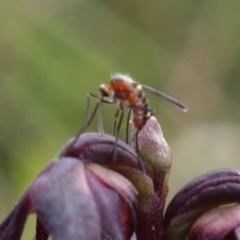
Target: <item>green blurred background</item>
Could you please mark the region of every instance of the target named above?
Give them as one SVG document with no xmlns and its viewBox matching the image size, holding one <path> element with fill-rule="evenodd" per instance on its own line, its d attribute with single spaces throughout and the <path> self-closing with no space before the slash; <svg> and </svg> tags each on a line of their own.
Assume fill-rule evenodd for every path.
<svg viewBox="0 0 240 240">
<path fill-rule="evenodd" d="M 188 115 L 162 100 L 148 94 L 150 105 L 155 110 L 173 154 L 173 165 L 170 180 L 169 200 L 177 190 L 195 176 L 215 168 L 240 166 L 240 128 L 239 124 L 240 116 L 240 2 L 220 0 L 216 1 L 206 0 L 185 1 L 163 0 L 140 1 L 126 0 L 119 1 L 101 0 L 96 1 L 72 0 L 33 1 L 27 0 L 0 0 L 0 182 L 0 221 L 7 215 L 26 188 L 44 166 L 56 157 L 61 147 L 79 128 L 84 120 L 87 91 L 97 93 L 99 84 L 108 82 L 110 74 L 117 72 L 129 73 L 137 81 L 162 90 L 180 99 L 190 107 Z M 104 122 L 106 132 L 111 133 L 116 106 L 104 106 Z M 34 218 L 30 217 L 23 239 L 32 239 L 34 232 Z M 97 131 L 96 121 L 87 130 Z"/>
</svg>

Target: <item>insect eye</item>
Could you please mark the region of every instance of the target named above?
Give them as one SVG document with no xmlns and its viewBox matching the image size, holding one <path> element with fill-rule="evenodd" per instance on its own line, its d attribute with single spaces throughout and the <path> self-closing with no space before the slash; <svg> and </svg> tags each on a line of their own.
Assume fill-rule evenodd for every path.
<svg viewBox="0 0 240 240">
<path fill-rule="evenodd" d="M 104 84 L 102 84 L 101 86 L 100 84 L 99 90 L 102 96 L 104 97 L 108 97 L 110 94 L 108 90 Z"/>
</svg>

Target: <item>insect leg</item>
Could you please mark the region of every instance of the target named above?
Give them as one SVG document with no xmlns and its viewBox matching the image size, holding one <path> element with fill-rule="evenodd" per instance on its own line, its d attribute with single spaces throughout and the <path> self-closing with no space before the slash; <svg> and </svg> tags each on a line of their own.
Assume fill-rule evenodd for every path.
<svg viewBox="0 0 240 240">
<path fill-rule="evenodd" d="M 98 131 L 102 134 L 104 134 L 103 124 L 102 115 L 102 101 L 99 102 L 98 117 Z"/>
<path fill-rule="evenodd" d="M 102 97 L 99 97 L 99 96 L 92 93 L 89 93 L 90 96 L 98 99 L 99 101 L 98 100 L 99 105 L 98 114 L 98 129 L 100 133 L 104 134 L 103 126 L 102 115 L 102 103 L 111 104 L 115 104 L 116 102 L 116 100 L 115 99 L 111 99 Z"/>
<path fill-rule="evenodd" d="M 117 131 L 117 119 L 119 114 L 121 110 L 121 108 L 118 108 L 116 112 L 115 111 L 114 119 L 113 134 L 114 137 L 116 137 Z"/>
<path fill-rule="evenodd" d="M 88 93 L 87 96 L 87 108 L 85 120 L 82 126 L 76 135 L 76 137 L 79 137 L 86 129 L 92 121 L 99 107 L 100 101 L 98 101 L 91 115 L 90 114 L 90 97 L 95 97 L 90 93 Z"/>
<path fill-rule="evenodd" d="M 114 127 L 113 134 L 115 137 L 118 136 L 119 131 L 122 123 L 122 121 L 124 114 L 124 109 L 122 108 L 118 108 L 118 109 L 115 114 Z M 118 117 L 120 112 L 121 112 L 120 117 L 118 123 L 117 125 L 117 119 Z"/>
<path fill-rule="evenodd" d="M 73 146 L 82 133 L 84 132 L 91 122 L 97 111 L 100 103 L 100 101 L 98 101 L 94 109 L 92 114 L 90 116 L 90 97 L 94 97 L 89 93 L 87 95 L 87 108 L 85 120 L 83 124 L 80 129 L 75 136 L 75 138 L 72 143 L 71 145 Z"/>
<path fill-rule="evenodd" d="M 98 113 L 98 131 L 103 134 L 104 134 L 103 126 L 102 115 L 103 115 L 102 112 L 102 103 L 113 104 L 117 103 L 116 102 L 115 100 L 102 97 L 98 97 L 100 96 L 93 94 L 95 93 L 89 93 L 89 97 L 90 96 L 94 98 L 97 98 L 98 100 L 98 106 L 99 104 Z M 96 111 L 94 114 L 95 115 Z M 96 110 L 97 112 L 97 109 Z M 92 119 L 91 120 L 92 122 Z"/>
<path fill-rule="evenodd" d="M 114 127 L 113 135 L 115 136 L 115 142 L 113 152 L 113 158 L 114 162 L 116 160 L 117 152 L 117 144 L 119 131 L 122 123 L 122 121 L 124 114 L 124 108 L 120 107 L 120 109 L 119 107 L 115 114 Z M 117 125 L 117 119 L 119 115 L 120 112 L 120 117 L 118 123 Z"/>
<path fill-rule="evenodd" d="M 130 108 L 128 112 L 127 118 L 126 133 L 126 144 L 128 144 L 129 129 L 130 120 L 132 109 Z"/>
</svg>

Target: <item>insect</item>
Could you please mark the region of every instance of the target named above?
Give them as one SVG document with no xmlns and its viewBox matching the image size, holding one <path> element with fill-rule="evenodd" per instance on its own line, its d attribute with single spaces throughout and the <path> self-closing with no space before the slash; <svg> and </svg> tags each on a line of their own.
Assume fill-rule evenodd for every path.
<svg viewBox="0 0 240 240">
<path fill-rule="evenodd" d="M 143 90 L 148 91 L 157 96 L 162 98 L 175 105 L 181 109 L 186 112 L 188 111 L 188 107 L 184 104 L 178 100 L 160 91 L 146 85 L 140 84 L 132 80 L 129 76 L 121 74 L 116 74 L 111 77 L 110 82 L 106 85 L 102 84 L 99 88 L 100 93 L 103 98 L 108 97 L 112 95 L 112 99 L 111 103 L 119 103 L 119 109 L 122 110 L 126 107 L 130 108 L 132 111 L 133 119 L 133 123 L 136 128 L 140 130 L 145 124 L 150 115 L 153 113 L 149 106 L 148 102 L 144 94 Z"/>
<path fill-rule="evenodd" d="M 114 74 L 110 79 L 110 81 L 106 84 L 101 84 L 99 88 L 100 96 L 96 95 L 92 93 L 88 93 L 87 98 L 87 116 L 85 122 L 79 132 L 77 136 L 84 132 L 92 120 L 98 110 L 98 128 L 100 132 L 103 132 L 102 115 L 102 103 L 113 104 L 118 104 L 119 108 L 117 110 L 115 114 L 114 129 L 113 134 L 117 140 L 123 117 L 125 108 L 129 108 L 129 111 L 127 119 L 126 138 L 126 143 L 128 136 L 128 129 L 130 117 L 132 123 L 137 130 L 137 134 L 143 127 L 150 116 L 153 115 L 153 110 L 149 106 L 147 99 L 143 91 L 145 90 L 173 104 L 178 107 L 185 112 L 188 112 L 188 107 L 184 104 L 178 100 L 164 93 L 149 86 L 137 83 L 132 78 L 127 75 L 121 74 Z M 93 97 L 98 99 L 98 102 L 91 116 L 90 117 L 89 110 L 89 97 Z M 119 120 L 117 124 L 117 122 L 119 116 Z"/>
</svg>

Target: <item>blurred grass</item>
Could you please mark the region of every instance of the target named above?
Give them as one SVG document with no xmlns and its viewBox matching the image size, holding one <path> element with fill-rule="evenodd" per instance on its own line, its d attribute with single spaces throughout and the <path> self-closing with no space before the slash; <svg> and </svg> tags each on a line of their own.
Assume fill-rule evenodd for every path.
<svg viewBox="0 0 240 240">
<path fill-rule="evenodd" d="M 45 165 L 56 156 L 63 143 L 77 131 L 84 119 L 86 104 L 86 93 L 91 91 L 97 93 L 99 85 L 108 81 L 110 74 L 117 72 L 129 73 L 138 81 L 162 90 L 180 99 L 190 107 L 190 112 L 185 115 L 167 103 L 149 95 L 151 107 L 156 110 L 156 115 L 160 121 L 166 137 L 173 151 L 173 166 L 171 178 L 170 195 L 172 196 L 177 189 L 192 178 L 211 169 L 219 167 L 239 167 L 238 157 L 240 152 L 238 148 L 240 132 L 239 124 L 240 118 L 239 104 L 240 100 L 240 72 L 239 68 L 240 58 L 240 1 L 189 1 L 182 2 L 174 1 L 110 1 L 106 0 L 86 1 L 65 1 L 57 0 L 40 2 L 25 0 L 0 0 L 0 7 L 0 137 L 0 220 L 7 214 L 28 185 Z M 107 132 L 111 133 L 112 128 L 114 107 L 106 106 L 104 110 L 104 121 Z M 23 239 L 31 239 L 33 234 L 31 220 Z M 89 127 L 89 131 L 97 131 L 96 122 Z"/>
</svg>

